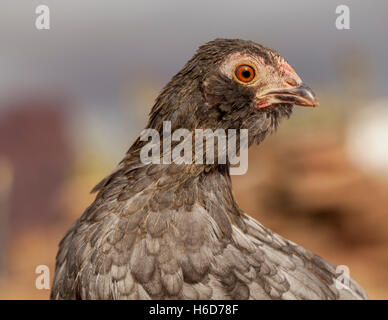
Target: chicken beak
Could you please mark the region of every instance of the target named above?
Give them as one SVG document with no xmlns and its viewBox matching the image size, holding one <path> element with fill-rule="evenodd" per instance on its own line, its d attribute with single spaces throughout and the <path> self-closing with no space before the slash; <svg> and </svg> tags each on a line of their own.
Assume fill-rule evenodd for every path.
<svg viewBox="0 0 388 320">
<path fill-rule="evenodd" d="M 259 108 L 263 108 L 273 104 L 281 104 L 285 103 L 302 106 L 310 107 L 314 107 L 319 105 L 318 101 L 313 91 L 309 87 L 302 83 L 301 85 L 295 87 L 275 89 L 271 89 L 261 93 L 258 97 L 260 102 L 257 106 Z"/>
</svg>

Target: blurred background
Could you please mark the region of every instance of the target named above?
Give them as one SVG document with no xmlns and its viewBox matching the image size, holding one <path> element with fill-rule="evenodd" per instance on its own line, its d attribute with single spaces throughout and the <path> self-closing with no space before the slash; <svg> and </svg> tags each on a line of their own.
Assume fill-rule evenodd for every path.
<svg viewBox="0 0 388 320">
<path fill-rule="evenodd" d="M 22 1 L 2 0 L 0 6 L 0 299 L 48 299 L 50 290 L 38 290 L 35 286 L 37 265 L 49 265 L 52 280 L 57 246 L 64 233 L 94 198 L 89 192 L 95 184 L 113 169 L 146 124 L 147 115 L 160 89 L 184 64 L 201 44 L 218 37 L 249 39 L 279 51 L 290 63 L 305 82 L 314 89 L 320 100 L 320 108 L 297 108 L 291 119 L 282 124 L 276 135 L 270 137 L 259 147 L 251 148 L 249 155 L 249 170 L 246 175 L 233 177 L 235 195 L 241 207 L 268 227 L 336 264 L 349 266 L 350 273 L 365 289 L 372 299 L 388 299 L 388 80 L 388 42 L 384 40 L 388 29 L 388 3 L 381 1 L 311 1 L 307 0 L 281 1 L 136 1 L 114 0 Z M 50 9 L 50 30 L 36 30 L 35 25 L 35 7 L 45 3 Z M 336 30 L 336 6 L 346 4 L 350 10 L 350 30 Z"/>
</svg>

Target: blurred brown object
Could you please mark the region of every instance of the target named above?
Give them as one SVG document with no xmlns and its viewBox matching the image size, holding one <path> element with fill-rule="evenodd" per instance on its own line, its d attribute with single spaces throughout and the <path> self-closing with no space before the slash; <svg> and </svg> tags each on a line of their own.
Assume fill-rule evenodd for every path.
<svg viewBox="0 0 388 320">
<path fill-rule="evenodd" d="M 46 223 L 53 220 L 58 214 L 54 199 L 58 190 L 64 181 L 69 160 L 69 150 L 64 120 L 60 107 L 64 107 L 64 103 L 61 99 L 49 98 L 31 98 L 25 97 L 12 101 L 3 111 L 0 120 L 0 155 L 8 159 L 14 170 L 14 182 L 11 193 L 10 206 L 10 222 L 12 227 L 37 223 Z"/>
<path fill-rule="evenodd" d="M 334 238 L 344 245 L 371 245 L 388 241 L 388 197 L 388 186 L 366 175 L 358 168 L 353 166 L 347 158 L 344 145 L 337 136 L 326 133 L 313 138 L 299 137 L 297 143 L 290 143 L 277 150 L 276 159 L 286 159 L 272 173 L 272 177 L 264 187 L 267 191 L 267 196 L 264 202 L 267 211 L 276 212 L 289 218 L 306 219 L 314 226 L 329 227 Z"/>
<path fill-rule="evenodd" d="M 10 194 L 12 186 L 13 174 L 12 166 L 6 158 L 0 157 L 0 277 L 3 272 L 6 263 L 5 258 L 8 251 L 8 240 L 9 234 L 8 230 L 9 226 L 9 214 Z"/>
</svg>

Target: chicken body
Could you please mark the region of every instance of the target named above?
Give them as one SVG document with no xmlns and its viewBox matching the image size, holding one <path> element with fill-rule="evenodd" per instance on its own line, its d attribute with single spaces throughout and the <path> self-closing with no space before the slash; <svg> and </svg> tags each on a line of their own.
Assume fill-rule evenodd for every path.
<svg viewBox="0 0 388 320">
<path fill-rule="evenodd" d="M 56 270 L 51 299 L 363 299 L 368 297 L 351 278 L 338 284 L 335 267 L 318 256 L 270 231 L 239 208 L 233 197 L 229 172 L 229 163 L 197 164 L 146 164 L 141 161 L 140 153 L 146 142 L 137 139 L 115 171 L 94 188 L 98 193 L 95 200 L 69 230 L 60 244 L 56 264 Z M 162 135 L 163 121 L 171 121 L 172 129 L 185 128 L 192 132 L 197 128 L 249 129 L 248 144 L 259 143 L 276 128 L 281 118 L 290 116 L 294 104 L 315 105 L 316 101 L 312 91 L 304 85 L 289 64 L 274 51 L 249 41 L 218 39 L 201 46 L 197 53 L 161 92 L 151 112 L 148 127 L 156 130 Z"/>
</svg>

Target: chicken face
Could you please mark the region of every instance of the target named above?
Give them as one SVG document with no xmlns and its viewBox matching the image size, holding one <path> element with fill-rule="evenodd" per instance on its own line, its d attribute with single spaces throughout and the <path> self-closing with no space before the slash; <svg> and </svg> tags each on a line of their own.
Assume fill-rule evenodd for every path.
<svg viewBox="0 0 388 320">
<path fill-rule="evenodd" d="M 202 81 L 201 85 L 205 108 L 200 108 L 197 118 L 202 126 L 206 125 L 211 128 L 230 128 L 241 129 L 245 128 L 249 130 L 249 145 L 253 142 L 260 143 L 268 133 L 272 132 L 276 128 L 283 117 L 289 117 L 294 105 L 317 107 L 318 102 L 312 90 L 304 84 L 292 67 L 279 54 L 272 50 L 250 41 L 221 39 L 217 39 L 208 43 L 201 47 L 187 66 L 191 66 L 195 63 L 199 67 Z"/>
<path fill-rule="evenodd" d="M 249 129 L 249 146 L 254 142 L 259 143 L 279 125 L 280 119 L 291 116 L 293 105 L 314 106 L 318 104 L 314 94 L 302 81 L 291 66 L 276 52 L 251 41 L 235 39 L 216 39 L 201 46 L 196 53 L 186 64 L 181 71 L 176 74 L 161 92 L 151 112 L 148 127 L 162 132 L 162 121 L 171 121 L 172 129 L 185 128 L 191 131 L 198 129 Z"/>
<path fill-rule="evenodd" d="M 281 57 L 269 52 L 273 57 L 273 64 L 267 64 L 264 59 L 260 56 L 244 52 L 236 52 L 227 57 L 220 67 L 220 72 L 227 77 L 236 81 L 239 85 L 248 87 L 255 92 L 253 102 L 255 107 L 258 109 L 266 108 L 278 104 L 287 104 L 305 106 L 317 106 L 318 102 L 312 90 L 302 83 L 302 81 L 291 66 Z"/>
</svg>

